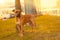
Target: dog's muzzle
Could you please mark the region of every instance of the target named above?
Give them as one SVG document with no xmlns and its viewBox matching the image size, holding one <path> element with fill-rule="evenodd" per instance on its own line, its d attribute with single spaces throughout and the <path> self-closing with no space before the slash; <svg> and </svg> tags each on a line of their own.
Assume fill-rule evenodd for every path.
<svg viewBox="0 0 60 40">
<path fill-rule="evenodd" d="M 20 12 L 16 12 L 16 17 L 20 18 L 18 17 L 20 17 Z"/>
<path fill-rule="evenodd" d="M 20 13 L 17 13 L 16 16 L 17 17 L 19 18 L 20 17 Z"/>
</svg>

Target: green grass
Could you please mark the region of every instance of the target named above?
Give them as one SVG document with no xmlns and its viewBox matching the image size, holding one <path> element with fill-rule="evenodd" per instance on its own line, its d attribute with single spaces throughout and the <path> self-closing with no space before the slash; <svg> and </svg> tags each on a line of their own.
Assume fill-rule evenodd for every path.
<svg viewBox="0 0 60 40">
<path fill-rule="evenodd" d="M 15 29 L 12 29 L 16 27 L 14 27 L 15 25 L 15 21 L 14 20 L 16 19 L 9 19 L 7 20 L 6 20 L 2 21 L 4 20 L 0 21 L 0 37 L 3 36 L 5 36 L 13 32 L 14 32 Z"/>
<path fill-rule="evenodd" d="M 36 17 L 36 20 L 35 21 L 36 21 L 36 28 L 37 28 L 37 32 L 36 33 L 27 32 L 26 31 L 24 32 L 24 36 L 23 37 L 19 37 L 16 31 L 16 28 L 15 28 L 15 18 L 9 19 L 8 20 L 0 21 L 0 40 L 49 40 L 50 39 L 50 40 L 56 40 L 56 39 L 59 40 L 59 37 L 60 37 L 59 33 L 60 34 L 60 17 L 57 17 L 57 16 L 47 16 L 47 15 L 44 15 L 44 16 L 39 16 L 39 17 Z M 27 26 L 27 27 L 24 27 L 24 30 L 31 30 L 31 28 Z M 58 36 L 59 36 L 59 37 Z"/>
</svg>

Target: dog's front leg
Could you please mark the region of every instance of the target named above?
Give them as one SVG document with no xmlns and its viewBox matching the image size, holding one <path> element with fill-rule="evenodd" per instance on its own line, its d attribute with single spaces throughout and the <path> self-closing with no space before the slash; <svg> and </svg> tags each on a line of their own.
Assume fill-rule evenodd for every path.
<svg viewBox="0 0 60 40">
<path fill-rule="evenodd" d="M 21 22 L 20 24 L 20 31 L 19 36 L 23 36 L 23 26 Z"/>
</svg>

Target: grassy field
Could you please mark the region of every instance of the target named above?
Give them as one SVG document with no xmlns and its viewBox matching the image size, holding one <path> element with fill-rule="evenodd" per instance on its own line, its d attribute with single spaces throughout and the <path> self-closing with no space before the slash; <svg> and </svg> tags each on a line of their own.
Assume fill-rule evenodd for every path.
<svg viewBox="0 0 60 40">
<path fill-rule="evenodd" d="M 60 17 L 54 16 L 49 16 L 46 15 L 42 16 L 36 17 L 36 21 L 35 19 L 36 23 L 36 28 L 37 32 L 32 33 L 28 31 L 26 31 L 24 32 L 24 36 L 23 37 L 19 37 L 16 31 L 15 24 L 15 18 L 7 19 L 9 20 L 3 20 L 5 21 L 0 20 L 0 40 L 60 40 Z M 32 29 L 28 26 L 24 27 L 24 30 L 30 30 Z"/>
</svg>

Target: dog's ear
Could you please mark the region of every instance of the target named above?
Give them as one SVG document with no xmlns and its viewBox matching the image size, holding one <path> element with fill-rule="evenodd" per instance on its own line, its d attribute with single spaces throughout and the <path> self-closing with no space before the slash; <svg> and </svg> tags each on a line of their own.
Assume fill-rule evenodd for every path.
<svg viewBox="0 0 60 40">
<path fill-rule="evenodd" d="M 15 9 L 13 9 L 12 12 L 15 12 Z"/>
</svg>

